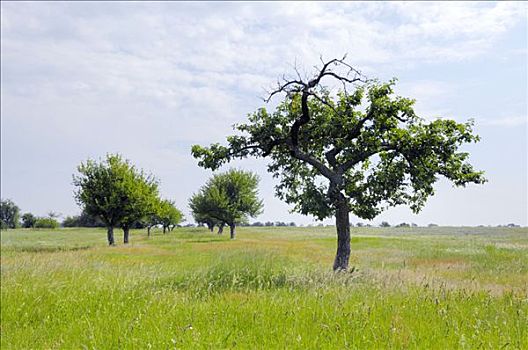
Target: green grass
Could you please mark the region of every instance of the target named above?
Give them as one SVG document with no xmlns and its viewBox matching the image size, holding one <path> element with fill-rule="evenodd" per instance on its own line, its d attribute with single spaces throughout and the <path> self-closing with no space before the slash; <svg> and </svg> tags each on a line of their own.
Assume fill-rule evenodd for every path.
<svg viewBox="0 0 528 350">
<path fill-rule="evenodd" d="M 236 241 L 210 233 L 203 229 L 178 229 L 164 236 L 158 232 L 149 240 L 144 231 L 133 231 L 130 246 L 106 247 L 105 231 L 96 229 L 24 230 L 1 231 L 1 349 L 215 349 L 232 348 L 255 349 L 413 348 L 420 349 L 528 349 L 528 230 L 524 228 L 371 228 L 353 229 L 351 265 L 357 267 L 353 273 L 335 274 L 330 271 L 336 245 L 334 228 L 238 228 Z"/>
</svg>

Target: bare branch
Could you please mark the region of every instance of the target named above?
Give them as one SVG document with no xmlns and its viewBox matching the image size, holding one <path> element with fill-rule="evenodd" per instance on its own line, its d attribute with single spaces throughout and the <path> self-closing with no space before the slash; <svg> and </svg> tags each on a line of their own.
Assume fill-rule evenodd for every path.
<svg viewBox="0 0 528 350">
<path fill-rule="evenodd" d="M 302 91 L 302 89 L 306 87 L 306 84 L 301 80 L 292 80 L 286 82 L 282 84 L 278 83 L 278 85 L 277 89 L 271 92 L 270 92 L 269 96 L 265 100 L 266 103 L 268 103 L 274 95 L 279 94 L 277 93 L 285 92 L 298 91 L 298 92 Z M 289 89 L 287 88 L 293 85 L 297 85 L 299 87 L 296 89 Z"/>
</svg>

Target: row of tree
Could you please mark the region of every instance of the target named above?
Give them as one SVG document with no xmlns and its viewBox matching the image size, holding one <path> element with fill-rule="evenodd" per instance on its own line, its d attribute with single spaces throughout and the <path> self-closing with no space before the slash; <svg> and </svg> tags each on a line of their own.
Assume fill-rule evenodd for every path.
<svg viewBox="0 0 528 350">
<path fill-rule="evenodd" d="M 119 226 L 123 231 L 123 240 L 125 244 L 129 242 L 129 230 L 139 223 L 147 227 L 149 236 L 153 226 L 162 224 L 164 233 L 168 230 L 172 230 L 183 218 L 181 211 L 177 209 L 172 201 L 160 198 L 158 187 L 158 180 L 150 174 L 146 174 L 143 170 L 139 170 L 127 160 L 116 154 L 108 154 L 105 160 L 97 162 L 92 159 L 78 165 L 78 174 L 73 176 L 73 181 L 75 188 L 74 195 L 77 202 L 82 208 L 85 214 L 99 219 L 107 228 L 107 237 L 109 245 L 115 245 L 114 228 Z"/>
</svg>

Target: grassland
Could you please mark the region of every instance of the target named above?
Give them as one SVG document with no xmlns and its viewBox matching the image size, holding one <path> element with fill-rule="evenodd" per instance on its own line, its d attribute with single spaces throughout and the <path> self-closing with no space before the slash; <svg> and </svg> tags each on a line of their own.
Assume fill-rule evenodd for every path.
<svg viewBox="0 0 528 350">
<path fill-rule="evenodd" d="M 64 229 L 53 231 L 10 230 L 1 232 L 1 349 L 211 349 L 234 348 L 268 349 L 272 348 L 313 349 L 358 348 L 453 349 L 528 349 L 528 230 L 524 228 L 371 228 L 353 229 L 351 265 L 357 267 L 353 273 L 335 275 L 330 270 L 335 250 L 334 228 L 313 228 L 239 228 L 236 241 L 199 229 L 178 229 L 166 235 L 158 233 L 148 240 L 144 231 L 134 231 L 129 246 L 106 247 L 104 230 L 90 229 Z"/>
</svg>

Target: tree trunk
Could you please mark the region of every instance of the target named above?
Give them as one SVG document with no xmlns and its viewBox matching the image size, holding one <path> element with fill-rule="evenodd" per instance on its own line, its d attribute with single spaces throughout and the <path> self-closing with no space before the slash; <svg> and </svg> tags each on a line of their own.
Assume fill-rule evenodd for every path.
<svg viewBox="0 0 528 350">
<path fill-rule="evenodd" d="M 224 233 L 223 232 L 224 224 L 220 224 L 218 227 L 218 232 L 216 232 L 220 235 Z"/>
<path fill-rule="evenodd" d="M 109 245 L 111 246 L 115 245 L 113 230 L 113 226 L 109 226 L 108 228 L 107 226 L 107 237 Z"/>
<path fill-rule="evenodd" d="M 148 226 L 147 229 L 148 237 L 152 236 L 151 235 L 151 226 Z"/>
<path fill-rule="evenodd" d="M 213 225 L 209 223 L 206 224 L 208 228 L 211 233 L 214 231 L 214 225 Z"/>
<path fill-rule="evenodd" d="M 337 245 L 337 250 L 333 268 L 334 271 L 347 271 L 349 263 L 350 251 L 350 234 L 349 211 L 348 205 L 346 201 L 340 201 L 337 206 L 336 215 L 336 224 L 338 240 Z"/>
<path fill-rule="evenodd" d="M 167 226 L 163 225 L 163 234 L 167 233 L 166 232 L 166 227 Z"/>
<path fill-rule="evenodd" d="M 124 244 L 128 244 L 129 242 L 129 228 L 128 226 L 124 226 L 123 229 L 124 237 L 123 235 L 124 239 Z"/>
<path fill-rule="evenodd" d="M 235 224 L 231 224 L 230 227 L 230 239 L 235 239 Z"/>
</svg>

